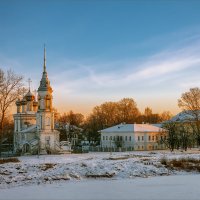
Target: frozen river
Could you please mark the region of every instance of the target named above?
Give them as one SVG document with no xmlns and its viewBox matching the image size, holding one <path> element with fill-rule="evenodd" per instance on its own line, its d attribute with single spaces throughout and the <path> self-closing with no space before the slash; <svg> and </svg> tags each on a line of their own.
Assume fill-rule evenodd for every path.
<svg viewBox="0 0 200 200">
<path fill-rule="evenodd" d="M 178 200 L 195 200 L 200 199 L 200 175 L 178 175 L 174 176 L 166 176 L 146 178 L 125 179 L 115 180 L 87 180 L 77 181 L 62 183 L 57 183 L 46 185 L 29 186 L 17 187 L 9 189 L 0 189 L 0 199 L 11 199 L 16 200 L 31 199 L 71 199 L 69 200 L 76 199 L 78 200 L 83 199 L 88 200 L 93 199 L 97 200 L 102 199 L 119 199 L 121 200 L 126 199 L 165 200 L 173 199 Z"/>
</svg>

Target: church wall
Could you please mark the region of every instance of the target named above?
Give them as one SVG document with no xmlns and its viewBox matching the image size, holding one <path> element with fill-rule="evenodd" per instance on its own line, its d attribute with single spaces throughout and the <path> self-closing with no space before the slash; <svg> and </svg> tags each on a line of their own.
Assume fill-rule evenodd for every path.
<svg viewBox="0 0 200 200">
<path fill-rule="evenodd" d="M 54 152 L 58 151 L 60 147 L 59 144 L 59 132 L 55 130 L 53 131 L 49 131 L 51 132 L 45 131 L 46 132 L 41 132 L 40 139 L 40 141 L 41 149 L 54 151 Z"/>
</svg>

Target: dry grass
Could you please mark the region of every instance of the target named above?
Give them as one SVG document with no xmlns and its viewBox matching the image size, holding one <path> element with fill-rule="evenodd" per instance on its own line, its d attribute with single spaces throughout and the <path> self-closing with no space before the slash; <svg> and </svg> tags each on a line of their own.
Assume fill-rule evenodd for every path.
<svg viewBox="0 0 200 200">
<path fill-rule="evenodd" d="M 104 174 L 86 174 L 86 177 L 89 178 L 111 178 L 115 176 L 115 173 L 106 173 Z"/>
<path fill-rule="evenodd" d="M 125 156 L 121 157 L 109 157 L 108 160 L 124 160 L 130 158 L 129 156 Z"/>
<path fill-rule="evenodd" d="M 167 168 L 172 169 L 188 171 L 188 172 L 191 171 L 196 171 L 200 172 L 200 160 L 198 159 L 190 158 L 186 158 L 176 159 L 168 160 L 165 158 L 163 158 L 160 160 L 161 164 L 165 165 Z"/>
<path fill-rule="evenodd" d="M 10 163 L 11 162 L 16 163 L 20 162 L 18 158 L 1 158 L 0 160 L 0 164 Z"/>
<path fill-rule="evenodd" d="M 57 164 L 50 163 L 46 163 L 39 168 L 44 171 L 54 168 L 53 167 Z"/>
</svg>

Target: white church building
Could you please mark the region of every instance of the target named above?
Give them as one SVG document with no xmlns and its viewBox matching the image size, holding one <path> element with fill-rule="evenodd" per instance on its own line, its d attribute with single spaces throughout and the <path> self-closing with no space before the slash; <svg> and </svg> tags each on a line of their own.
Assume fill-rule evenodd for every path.
<svg viewBox="0 0 200 200">
<path fill-rule="evenodd" d="M 125 148 L 131 148 L 135 150 L 150 150 L 163 149 L 167 148 L 163 145 L 165 144 L 160 144 L 159 142 L 162 138 L 160 137 L 166 137 L 163 133 L 165 130 L 157 126 L 149 124 L 127 124 L 123 123 L 109 128 L 104 129 L 100 131 L 101 135 L 101 146 L 104 148 L 114 148 L 118 147 Z"/>
<path fill-rule="evenodd" d="M 52 102 L 53 98 L 52 93 L 53 91 L 50 85 L 50 81 L 49 81 L 46 69 L 46 51 L 44 47 L 44 59 L 43 72 L 39 87 L 37 92 L 38 92 L 37 99 L 35 94 L 34 96 L 30 90 L 30 85 L 29 90 L 27 94 L 23 98 L 16 100 L 17 112 L 14 116 L 14 151 L 23 154 L 27 153 L 34 154 L 41 153 L 39 154 L 55 153 L 60 150 L 59 137 L 59 132 L 54 129 L 54 113 L 52 107 Z"/>
</svg>

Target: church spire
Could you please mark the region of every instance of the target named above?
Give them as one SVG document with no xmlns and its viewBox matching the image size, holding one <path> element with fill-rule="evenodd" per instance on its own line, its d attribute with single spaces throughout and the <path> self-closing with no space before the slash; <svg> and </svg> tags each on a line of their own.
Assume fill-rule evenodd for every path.
<svg viewBox="0 0 200 200">
<path fill-rule="evenodd" d="M 44 56 L 43 71 L 42 78 L 40 82 L 40 87 L 39 85 L 38 91 L 52 91 L 52 89 L 50 85 L 50 80 L 49 82 L 48 77 L 46 69 L 46 48 L 44 44 Z"/>
<path fill-rule="evenodd" d="M 46 72 L 46 48 L 44 43 L 44 59 L 43 72 Z"/>
</svg>

